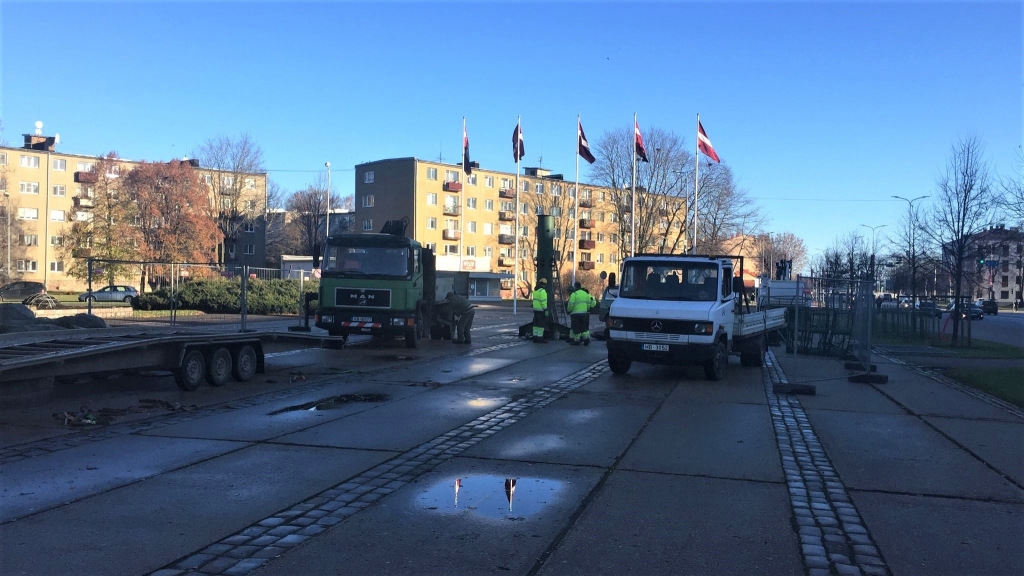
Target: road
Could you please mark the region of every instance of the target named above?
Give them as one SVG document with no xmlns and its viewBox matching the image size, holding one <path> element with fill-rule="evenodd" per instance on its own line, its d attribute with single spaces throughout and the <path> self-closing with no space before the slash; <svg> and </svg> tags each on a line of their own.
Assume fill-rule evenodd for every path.
<svg viewBox="0 0 1024 576">
<path fill-rule="evenodd" d="M 896 364 L 879 365 L 891 377 L 889 386 L 852 385 L 836 360 L 787 356 L 776 347 L 766 369 L 742 368 L 734 358 L 723 382 L 705 382 L 702 370 L 635 365 L 626 377 L 608 373 L 603 343 L 574 347 L 556 341 L 542 346 L 515 339 L 516 326 L 529 316 L 497 308 L 480 310 L 470 347 L 431 341 L 412 351 L 399 342 L 366 342 L 340 350 L 277 349 L 268 358 L 269 371 L 253 382 L 181 393 L 167 376 L 123 377 L 65 387 L 42 405 L 0 411 L 0 574 L 238 574 L 782 574 L 1024 574 L 1019 537 L 1024 527 L 1024 416 L 977 399 Z M 197 406 L 191 410 L 127 413 L 108 426 L 71 431 L 50 415 L 89 402 L 92 407 L 128 408 L 143 398 Z M 800 398 L 774 395 L 772 385 L 783 380 L 816 383 L 819 395 Z"/>
<path fill-rule="evenodd" d="M 985 315 L 981 321 L 976 320 L 971 322 L 972 337 L 1012 345 L 1024 347 L 1024 312 L 1014 312 L 1001 309 L 998 315 Z"/>
</svg>

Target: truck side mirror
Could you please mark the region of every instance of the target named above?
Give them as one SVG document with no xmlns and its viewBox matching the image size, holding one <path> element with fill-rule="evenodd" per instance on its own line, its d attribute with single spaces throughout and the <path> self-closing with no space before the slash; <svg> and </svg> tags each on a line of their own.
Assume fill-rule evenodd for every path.
<svg viewBox="0 0 1024 576">
<path fill-rule="evenodd" d="M 608 274 L 608 287 L 613 288 L 617 287 L 617 281 L 616 274 L 617 273 L 613 272 Z"/>
<path fill-rule="evenodd" d="M 735 293 L 742 293 L 744 290 L 743 278 L 735 275 L 732 279 L 732 291 Z"/>
<path fill-rule="evenodd" d="M 314 244 L 313 248 L 313 252 L 312 256 L 313 260 L 312 266 L 314 269 L 319 268 L 322 250 L 322 245 L 318 244 Z"/>
</svg>

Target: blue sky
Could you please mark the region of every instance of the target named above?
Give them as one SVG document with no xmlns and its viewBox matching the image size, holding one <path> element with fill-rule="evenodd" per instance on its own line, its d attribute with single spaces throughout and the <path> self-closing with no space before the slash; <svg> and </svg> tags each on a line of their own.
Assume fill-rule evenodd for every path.
<svg viewBox="0 0 1024 576">
<path fill-rule="evenodd" d="M 63 151 L 96 155 L 113 149 L 126 158 L 154 160 L 181 157 L 210 135 L 249 133 L 263 146 L 271 177 L 290 190 L 302 188 L 329 159 L 338 192 L 352 193 L 354 163 L 407 155 L 458 161 L 462 115 L 468 118 L 472 156 L 486 168 L 513 171 L 509 138 L 517 115 L 522 115 L 529 166 L 543 153 L 544 165 L 567 175 L 574 169 L 576 114 L 580 114 L 592 142 L 605 130 L 628 125 L 637 111 L 641 125 L 676 130 L 692 148 L 697 111 L 720 156 L 732 167 L 739 182 L 768 214 L 772 232 L 790 231 L 805 239 L 811 256 L 841 235 L 864 224 L 894 227 L 905 204 L 889 197 L 931 194 L 951 144 L 962 135 L 981 136 L 994 169 L 1009 176 L 1022 135 L 1022 11 L 1020 3 L 558 3 L 227 3 L 5 2 L 0 5 L 0 105 L 6 140 L 14 144 L 41 119 L 46 134 L 61 133 Z"/>
</svg>

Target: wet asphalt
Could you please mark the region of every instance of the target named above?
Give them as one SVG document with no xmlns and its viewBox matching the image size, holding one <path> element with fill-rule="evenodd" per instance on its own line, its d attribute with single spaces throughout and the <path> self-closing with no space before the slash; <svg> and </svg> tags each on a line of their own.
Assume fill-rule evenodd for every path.
<svg viewBox="0 0 1024 576">
<path fill-rule="evenodd" d="M 833 524 L 815 512 L 817 526 L 804 526 L 786 449 L 766 387 L 769 372 L 732 363 L 723 382 L 705 382 L 702 370 L 635 365 L 627 376 L 612 376 L 604 364 L 605 346 L 537 345 L 516 340 L 511 310 L 496 308 L 478 312 L 472 346 L 426 341 L 415 351 L 398 342 L 361 344 L 342 350 L 276 350 L 258 381 L 183 394 L 164 376 L 111 379 L 111 389 L 94 395 L 110 405 L 127 406 L 146 396 L 196 404 L 196 411 L 127 415 L 102 430 L 65 430 L 46 411 L 83 400 L 72 391 L 36 409 L 0 410 L 0 543 L 0 574 L 525 574 L 897 574 L 1024 574 L 1024 419 L 898 365 L 878 362 L 891 377 L 888 386 L 851 384 L 837 361 L 775 354 L 790 382 L 815 381 L 819 394 L 800 398 L 796 410 L 823 453 L 815 453 L 814 465 L 836 470 L 828 483 L 833 498 L 856 508 L 864 527 Z M 807 544 L 805 527 L 825 537 L 823 553 Z M 863 538 L 878 554 L 853 558 Z M 828 545 L 845 541 L 843 554 Z"/>
</svg>

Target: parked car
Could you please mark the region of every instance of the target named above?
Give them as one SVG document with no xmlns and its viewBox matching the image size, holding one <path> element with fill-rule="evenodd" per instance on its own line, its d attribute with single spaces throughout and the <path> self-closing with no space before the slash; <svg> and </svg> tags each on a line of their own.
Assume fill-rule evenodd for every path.
<svg viewBox="0 0 1024 576">
<path fill-rule="evenodd" d="M 33 296 L 46 293 L 45 285 L 39 282 L 21 281 L 12 282 L 0 287 L 0 301 L 8 301 L 21 302 Z"/>
<path fill-rule="evenodd" d="M 943 310 L 934 302 L 925 301 L 920 303 L 918 306 L 919 313 L 929 317 L 942 318 Z"/>
<path fill-rule="evenodd" d="M 82 302 L 86 302 L 90 300 L 100 302 L 123 302 L 130 303 L 132 299 L 138 296 L 138 292 L 134 287 L 122 285 L 111 285 L 93 291 L 84 293 L 79 296 L 78 300 Z"/>
<path fill-rule="evenodd" d="M 618 287 L 606 287 L 602 295 L 598 308 L 598 314 L 600 322 L 607 322 L 607 319 L 611 304 L 618 295 Z"/>
<path fill-rule="evenodd" d="M 981 307 L 973 303 L 968 304 L 964 303 L 961 308 L 962 317 L 966 317 L 968 313 L 971 319 L 978 320 L 982 320 L 984 316 L 984 312 Z M 945 311 L 948 312 L 952 312 L 954 308 L 954 304 L 950 302 Z"/>
<path fill-rule="evenodd" d="M 985 314 L 996 315 L 998 314 L 998 303 L 994 300 L 979 300 L 974 303 L 981 308 Z"/>
</svg>

